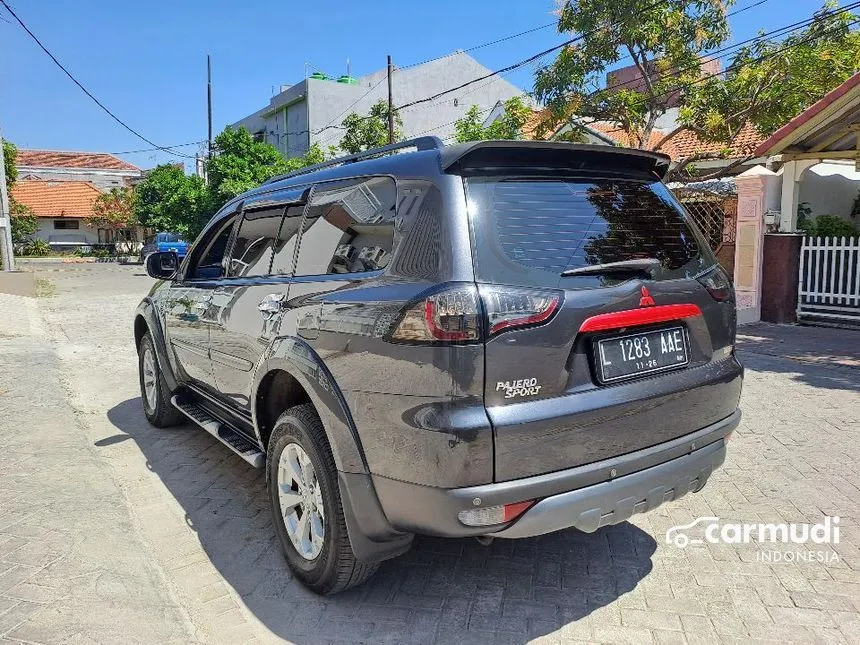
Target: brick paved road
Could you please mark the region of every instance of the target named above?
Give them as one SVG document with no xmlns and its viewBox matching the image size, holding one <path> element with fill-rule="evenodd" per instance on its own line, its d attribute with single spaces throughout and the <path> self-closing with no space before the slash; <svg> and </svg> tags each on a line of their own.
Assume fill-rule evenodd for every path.
<svg viewBox="0 0 860 645">
<path fill-rule="evenodd" d="M 371 583 L 333 599 L 319 599 L 292 581 L 277 550 L 260 475 L 204 433 L 188 427 L 159 432 L 143 422 L 128 324 L 135 305 L 151 283 L 137 267 L 93 267 L 43 273 L 58 286 L 54 297 L 37 301 L 0 297 L 0 583 L 0 642 L 189 642 L 365 642 L 470 643 L 577 642 L 860 642 L 860 369 L 860 332 L 761 326 L 744 327 L 738 346 L 748 370 L 743 402 L 744 420 L 731 442 L 729 460 L 702 492 L 592 535 L 567 532 L 523 541 L 497 541 L 487 549 L 470 540 L 419 539 L 408 556 L 385 564 Z M 681 550 L 663 543 L 667 528 L 711 514 L 726 522 L 818 522 L 824 513 L 842 517 L 838 562 L 777 563 L 760 561 L 758 545 L 700 545 Z"/>
</svg>

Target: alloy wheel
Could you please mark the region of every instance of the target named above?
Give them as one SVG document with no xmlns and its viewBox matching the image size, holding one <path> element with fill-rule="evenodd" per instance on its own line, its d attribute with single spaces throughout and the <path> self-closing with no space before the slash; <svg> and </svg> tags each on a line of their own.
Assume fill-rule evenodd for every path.
<svg viewBox="0 0 860 645">
<path fill-rule="evenodd" d="M 142 363 L 144 392 L 147 404 L 150 410 L 155 410 L 157 403 L 157 379 L 154 356 L 151 348 L 147 346 L 144 350 Z"/>
<path fill-rule="evenodd" d="M 322 549 L 325 533 L 325 518 L 322 495 L 315 471 L 309 457 L 302 447 L 295 443 L 288 443 L 281 454 L 278 466 L 278 490 L 280 509 L 288 535 L 297 552 L 306 560 L 313 560 L 319 555 Z"/>
</svg>

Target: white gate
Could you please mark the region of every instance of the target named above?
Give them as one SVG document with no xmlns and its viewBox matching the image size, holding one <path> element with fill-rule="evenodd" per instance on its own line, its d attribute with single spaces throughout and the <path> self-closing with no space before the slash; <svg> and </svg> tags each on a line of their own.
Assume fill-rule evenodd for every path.
<svg viewBox="0 0 860 645">
<path fill-rule="evenodd" d="M 807 319 L 811 317 L 836 320 L 860 321 L 860 238 L 806 237 L 802 243 L 799 268 L 798 319 Z"/>
</svg>

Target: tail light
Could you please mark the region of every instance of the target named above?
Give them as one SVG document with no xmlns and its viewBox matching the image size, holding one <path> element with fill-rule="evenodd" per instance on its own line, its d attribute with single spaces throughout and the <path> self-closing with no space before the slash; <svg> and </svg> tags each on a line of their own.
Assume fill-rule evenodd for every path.
<svg viewBox="0 0 860 645">
<path fill-rule="evenodd" d="M 698 282 L 704 286 L 715 301 L 722 302 L 732 299 L 732 285 L 730 280 L 719 266 L 717 266 L 697 278 Z"/>
<path fill-rule="evenodd" d="M 549 320 L 558 308 L 561 300 L 561 292 L 482 286 L 481 295 L 487 313 L 488 325 L 488 335 L 492 336 L 507 329 L 541 324 Z"/>
<path fill-rule="evenodd" d="M 399 323 L 391 334 L 390 339 L 394 341 L 413 343 L 458 342 L 472 342 L 481 340 L 481 310 L 475 285 L 459 285 L 444 291 L 429 295 L 407 309 Z"/>
<path fill-rule="evenodd" d="M 473 284 L 452 284 L 448 288 L 428 295 L 417 302 L 411 303 L 388 338 L 394 342 L 417 343 L 465 343 L 476 342 L 509 329 L 537 325 L 548 321 L 558 308 L 561 301 L 561 292 L 482 286 L 480 295 Z"/>
</svg>

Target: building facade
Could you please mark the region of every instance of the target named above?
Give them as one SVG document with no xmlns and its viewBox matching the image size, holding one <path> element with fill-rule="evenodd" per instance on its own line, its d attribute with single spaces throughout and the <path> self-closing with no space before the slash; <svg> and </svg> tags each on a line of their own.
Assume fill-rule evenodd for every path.
<svg viewBox="0 0 860 645">
<path fill-rule="evenodd" d="M 342 137 L 341 121 L 350 113 L 367 114 L 371 106 L 380 100 L 387 100 L 387 70 L 383 69 L 357 79 L 332 79 L 308 78 L 292 86 L 283 86 L 278 94 L 271 98 L 267 106 L 233 124 L 235 128 L 244 127 L 261 140 L 272 144 L 288 157 L 301 156 L 315 143 L 324 149 L 338 145 Z M 405 108 L 399 112 L 406 138 L 435 135 L 445 140 L 453 135 L 455 121 L 463 117 L 471 105 L 477 105 L 485 114 L 490 112 L 498 102 L 523 94 L 522 90 L 499 76 L 494 76 L 432 101 Z M 492 73 L 465 52 L 457 53 L 407 68 L 395 68 L 392 77 L 394 107 L 419 100 Z"/>
<path fill-rule="evenodd" d="M 34 238 L 46 241 L 54 251 L 70 250 L 78 247 L 116 242 L 116 231 L 91 228 L 86 222 L 93 214 L 92 208 L 97 197 L 113 188 L 130 187 L 143 178 L 141 169 L 108 153 L 96 153 L 19 149 L 16 161 L 19 176 L 12 188 L 12 195 L 16 201 L 30 208 L 38 219 L 39 228 Z"/>
</svg>

